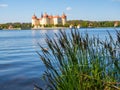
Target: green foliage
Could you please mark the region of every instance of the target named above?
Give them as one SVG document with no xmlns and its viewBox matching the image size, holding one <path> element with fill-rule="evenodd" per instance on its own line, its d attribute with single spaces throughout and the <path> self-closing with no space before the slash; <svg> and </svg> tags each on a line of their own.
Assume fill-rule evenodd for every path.
<svg viewBox="0 0 120 90">
<path fill-rule="evenodd" d="M 44 27 L 54 27 L 54 24 L 47 24 L 49 25 L 44 25 Z"/>
<path fill-rule="evenodd" d="M 9 26 L 12 25 L 14 29 L 15 28 L 27 29 L 31 29 L 32 26 L 31 23 L 5 23 L 7 24 L 2 24 L 1 23 L 0 28 L 4 29 L 8 29 Z"/>
<path fill-rule="evenodd" d="M 116 37 L 117 35 L 117 39 L 115 42 L 109 33 L 109 39 L 104 41 L 102 41 L 98 38 L 92 37 L 89 37 L 88 33 L 83 36 L 76 30 L 71 30 L 71 32 L 69 36 L 63 31 L 60 31 L 60 34 L 56 35 L 56 38 L 58 39 L 52 39 L 48 37 L 46 38 L 46 42 L 48 46 L 48 50 L 44 49 L 44 47 L 40 46 L 42 50 L 42 54 L 40 53 L 38 53 L 46 68 L 45 74 L 43 75 L 45 80 L 50 83 L 47 85 L 48 90 L 120 90 L 120 51 L 119 53 L 120 47 L 120 32 L 116 31 L 117 32 Z"/>
<path fill-rule="evenodd" d="M 71 25 L 71 24 L 75 26 L 79 25 L 80 23 L 81 27 L 89 27 L 90 22 L 92 25 L 92 27 L 114 27 L 114 25 L 115 21 L 90 21 L 76 20 L 70 20 L 66 22 L 68 23 L 67 24 Z M 120 25 L 120 21 L 118 21 L 118 28 Z"/>
<path fill-rule="evenodd" d="M 63 25 L 61 24 L 56 24 L 55 27 L 63 27 Z"/>
<path fill-rule="evenodd" d="M 67 21 L 68 22 L 64 25 L 60 24 L 54 25 L 52 24 L 44 25 L 44 27 L 69 27 L 71 24 L 76 27 L 78 25 L 82 26 L 80 27 L 86 27 L 84 28 L 89 27 L 114 27 L 114 25 L 115 21 L 90 21 L 76 20 L 71 20 Z M 8 29 L 9 26 L 12 25 L 14 29 L 15 28 L 28 29 L 30 29 L 34 27 L 30 24 L 32 23 L 21 23 L 17 22 L 19 23 L 12 23 L 0 24 L 0 28 L 4 29 Z M 118 21 L 118 26 L 116 27 L 120 27 L 120 21 Z M 43 25 L 39 25 L 40 27 Z M 93 25 L 90 25 L 91 24 Z"/>
<path fill-rule="evenodd" d="M 69 27 L 70 25 L 66 23 L 64 26 L 65 27 Z"/>
</svg>

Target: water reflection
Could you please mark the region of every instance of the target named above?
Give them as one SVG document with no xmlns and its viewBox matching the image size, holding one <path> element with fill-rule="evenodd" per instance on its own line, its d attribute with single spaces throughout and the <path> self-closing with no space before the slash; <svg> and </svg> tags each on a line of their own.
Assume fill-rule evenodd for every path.
<svg viewBox="0 0 120 90">
<path fill-rule="evenodd" d="M 45 30 L 46 31 L 42 30 L 32 30 L 32 38 L 33 36 L 32 41 L 33 45 L 36 45 L 34 47 L 38 46 L 38 42 L 39 43 L 42 45 L 46 45 L 45 40 L 46 35 L 47 31 Z"/>
<path fill-rule="evenodd" d="M 56 29 L 52 31 L 55 33 L 58 33 L 59 31 L 60 30 Z"/>
<path fill-rule="evenodd" d="M 58 34 L 59 32 L 59 30 L 24 30 L 16 31 L 12 30 L 14 31 L 0 31 L 0 90 L 33 90 L 33 83 L 38 83 L 42 86 L 44 86 L 42 80 L 41 82 L 40 78 L 43 73 L 45 69 L 45 68 L 42 62 L 36 52 L 37 51 L 41 50 L 40 49 L 37 43 L 41 43 L 39 44 L 46 48 L 47 47 L 45 42 L 46 34 L 51 38 L 54 38 L 57 42 L 57 39 L 54 34 L 54 33 Z M 98 35 L 99 33 L 100 38 L 104 38 L 106 35 L 106 29 L 103 30 L 99 29 L 86 29 L 88 30 L 88 34 L 92 36 L 94 33 L 94 35 Z M 115 30 L 111 30 L 110 28 L 110 32 L 114 38 L 115 35 Z M 80 32 L 85 32 L 85 29 L 80 29 L 79 28 Z M 71 30 L 65 30 L 69 36 L 70 31 Z"/>
</svg>

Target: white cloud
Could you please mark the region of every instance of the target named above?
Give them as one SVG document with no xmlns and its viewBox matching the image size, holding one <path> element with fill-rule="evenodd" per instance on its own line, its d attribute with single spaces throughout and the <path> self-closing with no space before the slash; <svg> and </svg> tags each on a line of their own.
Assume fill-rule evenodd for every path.
<svg viewBox="0 0 120 90">
<path fill-rule="evenodd" d="M 8 7 L 8 4 L 0 4 L 0 7 L 4 7 L 2 8 L 7 7 Z"/>
<path fill-rule="evenodd" d="M 69 11 L 73 9 L 71 7 L 67 7 L 66 10 Z"/>
</svg>

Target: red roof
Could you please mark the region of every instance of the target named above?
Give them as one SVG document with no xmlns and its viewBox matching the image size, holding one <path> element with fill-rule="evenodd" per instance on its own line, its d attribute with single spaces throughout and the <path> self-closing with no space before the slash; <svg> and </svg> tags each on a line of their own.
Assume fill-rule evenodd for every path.
<svg viewBox="0 0 120 90">
<path fill-rule="evenodd" d="M 36 18 L 38 17 L 34 14 L 32 17 L 32 19 L 42 20 L 40 19 L 44 18 L 66 18 L 67 16 L 63 13 L 61 17 L 58 15 L 55 16 L 49 15 L 46 13 L 44 13 L 43 17 L 42 17 L 38 19 Z"/>
<path fill-rule="evenodd" d="M 62 14 L 61 18 L 66 18 L 66 16 L 63 12 L 63 16 Z"/>
<path fill-rule="evenodd" d="M 53 16 L 51 15 L 49 16 L 47 17 L 49 18 L 53 18 Z"/>
<path fill-rule="evenodd" d="M 58 15 L 57 16 L 53 16 L 53 18 L 60 18 Z"/>
<path fill-rule="evenodd" d="M 37 19 L 36 15 L 34 14 L 32 17 L 32 19 Z"/>
<path fill-rule="evenodd" d="M 46 13 L 45 12 L 43 16 L 44 18 L 48 17 L 48 14 Z"/>
<path fill-rule="evenodd" d="M 42 18 L 39 18 L 39 20 L 42 20 Z"/>
</svg>

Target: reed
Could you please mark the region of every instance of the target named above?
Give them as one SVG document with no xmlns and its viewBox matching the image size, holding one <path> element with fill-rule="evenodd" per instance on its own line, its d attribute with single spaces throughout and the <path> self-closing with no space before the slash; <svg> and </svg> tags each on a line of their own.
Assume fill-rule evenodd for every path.
<svg viewBox="0 0 120 90">
<path fill-rule="evenodd" d="M 38 53 L 40 57 L 46 68 L 46 70 L 43 76 L 47 83 L 48 81 L 47 88 L 49 90 L 120 90 L 120 32 L 116 31 L 117 40 L 113 40 L 113 39 L 109 32 L 108 31 L 109 37 L 109 38 L 103 41 L 98 38 L 94 37 L 90 37 L 87 33 L 83 35 L 77 30 L 75 29 L 74 28 L 68 36 L 64 31 L 60 31 L 60 33 L 55 35 L 57 39 L 50 39 L 47 35 L 46 42 L 48 46 L 48 50 L 44 50 L 44 47 L 40 46 L 41 50 L 42 48 L 42 53 Z"/>
</svg>

